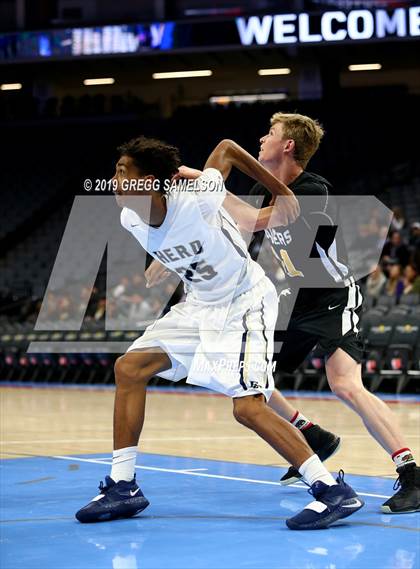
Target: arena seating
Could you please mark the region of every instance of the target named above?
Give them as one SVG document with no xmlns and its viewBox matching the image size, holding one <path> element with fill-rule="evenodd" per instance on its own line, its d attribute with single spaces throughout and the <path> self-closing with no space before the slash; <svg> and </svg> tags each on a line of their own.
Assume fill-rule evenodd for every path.
<svg viewBox="0 0 420 569">
<path fill-rule="evenodd" d="M 41 108 L 26 100 L 28 112 L 22 114 L 22 107 L 0 111 L 0 118 L 8 142 L 4 155 L 5 167 L 2 171 L 3 204 L 7 213 L 0 231 L 0 371 L 2 380 L 25 381 L 74 381 L 79 382 L 112 381 L 112 356 L 26 354 L 27 345 L 35 333 L 33 328 L 75 195 L 86 195 L 82 186 L 84 178 L 108 178 L 113 175 L 117 144 L 139 134 L 160 137 L 183 148 L 183 163 L 202 167 L 211 148 L 222 138 L 234 138 L 251 151 L 257 150 L 259 137 L 265 133 L 271 115 L 280 108 L 276 104 L 218 107 L 204 106 L 179 108 L 170 119 L 162 119 L 154 106 L 146 106 L 139 100 L 116 97 L 113 101 L 94 99 L 51 101 Z M 405 240 L 410 239 L 410 223 L 420 220 L 420 170 L 415 152 L 404 146 L 399 150 L 389 148 L 388 121 L 384 121 L 380 98 L 360 99 L 350 91 L 343 95 L 340 104 L 347 112 L 338 111 L 319 101 L 283 102 L 280 110 L 300 111 L 317 117 L 323 122 L 328 134 L 317 157 L 312 161 L 309 168 L 322 173 L 332 180 L 339 194 L 375 194 L 389 207 L 402 207 L 407 222 L 401 233 Z M 420 318 L 419 295 L 388 296 L 382 293 L 377 300 L 365 294 L 365 311 L 362 318 L 367 354 L 363 370 L 367 385 L 372 389 L 391 384 L 394 390 L 419 389 L 419 336 L 407 330 L 418 329 Z M 319 389 L 324 388 L 326 380 L 323 359 L 318 352 L 313 352 L 293 377 L 277 376 L 281 382 L 290 380 L 297 390 L 304 385 Z M 399 125 L 401 137 L 408 140 L 416 121 L 419 97 L 395 93 L 395 104 L 400 110 Z M 108 332 L 104 332 L 103 315 L 96 320 L 91 311 L 80 334 L 103 334 L 103 339 L 108 339 Z M 238 193 L 246 193 L 251 185 L 244 177 L 236 176 L 231 183 Z M 103 266 L 98 277 L 99 299 L 104 296 L 105 274 Z M 95 232 L 102 221 L 98 219 L 80 238 L 89 240 L 89 232 Z M 362 132 L 368 153 L 360 153 L 360 132 Z M 357 168 L 349 167 L 348 157 L 358 155 Z M 337 123 L 349 136 L 337 136 Z M 197 123 L 206 136 L 197 136 Z M 45 337 L 60 332 L 52 327 Z M 125 263 L 134 262 L 128 251 Z M 68 123 L 62 118 L 66 115 L 73 118 Z M 62 290 L 55 291 L 65 296 L 65 282 Z M 397 336 L 402 326 L 404 338 Z M 18 115 L 19 123 L 10 123 Z M 368 119 L 369 129 L 364 128 Z"/>
</svg>

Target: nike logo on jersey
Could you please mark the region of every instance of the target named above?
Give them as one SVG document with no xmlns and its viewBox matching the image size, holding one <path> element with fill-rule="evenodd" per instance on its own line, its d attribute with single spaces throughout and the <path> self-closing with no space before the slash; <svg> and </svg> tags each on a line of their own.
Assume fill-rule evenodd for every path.
<svg viewBox="0 0 420 569">
<path fill-rule="evenodd" d="M 329 304 L 328 308 L 330 310 L 332 310 L 339 307 L 341 304 L 334 306 L 330 306 Z"/>
<path fill-rule="evenodd" d="M 130 496 L 133 497 L 139 492 L 140 488 L 137 488 L 135 491 L 131 490 L 130 491 Z"/>
</svg>

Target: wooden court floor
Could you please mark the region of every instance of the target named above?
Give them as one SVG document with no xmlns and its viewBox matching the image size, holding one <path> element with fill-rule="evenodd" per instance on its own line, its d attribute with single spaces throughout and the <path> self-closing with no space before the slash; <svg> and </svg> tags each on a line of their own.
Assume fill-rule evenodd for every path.
<svg viewBox="0 0 420 569">
<path fill-rule="evenodd" d="M 1 458 L 10 458 L 31 455 L 47 456 L 61 454 L 108 453 L 112 452 L 112 431 L 113 391 L 58 388 L 2 388 L 0 392 L 1 406 Z M 140 452 L 202 458 L 285 467 L 287 462 L 253 433 L 235 422 L 231 412 L 232 404 L 228 398 L 205 393 L 189 394 L 175 390 L 171 392 L 150 392 L 148 396 L 145 426 L 139 446 Z M 393 465 L 389 457 L 369 435 L 358 417 L 337 400 L 314 400 L 305 398 L 294 400 L 294 404 L 309 418 L 343 437 L 340 451 L 328 461 L 328 468 L 333 471 L 343 468 L 348 473 L 381 476 L 395 476 Z M 414 403 L 402 402 L 390 404 L 402 424 L 408 446 L 420 456 L 420 406 Z"/>
</svg>

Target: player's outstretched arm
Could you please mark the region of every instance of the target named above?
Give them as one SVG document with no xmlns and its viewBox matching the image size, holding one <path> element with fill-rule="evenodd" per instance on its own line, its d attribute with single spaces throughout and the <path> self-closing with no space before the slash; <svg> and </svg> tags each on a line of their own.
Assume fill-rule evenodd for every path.
<svg viewBox="0 0 420 569">
<path fill-rule="evenodd" d="M 223 204 L 223 206 L 237 223 L 240 228 L 248 232 L 257 232 L 272 227 L 287 226 L 294 222 L 298 216 L 295 209 L 294 203 L 290 202 L 296 198 L 289 196 L 284 196 L 276 198 L 276 205 L 265 207 L 261 209 L 256 208 L 246 202 L 234 194 L 228 192 Z"/>
<path fill-rule="evenodd" d="M 294 222 L 300 213 L 299 203 L 291 190 L 276 178 L 245 150 L 233 141 L 227 139 L 220 142 L 213 151 L 206 162 L 205 168 L 216 168 L 221 172 L 224 179 L 228 177 L 233 165 L 240 170 L 265 186 L 272 193 L 273 198 L 270 206 L 260 209 L 254 207 L 229 192 L 222 206 L 227 210 L 242 229 L 252 232 L 278 226 L 286 226 Z M 173 180 L 182 178 L 195 179 L 201 175 L 202 171 L 182 165 Z"/>
<path fill-rule="evenodd" d="M 233 166 L 263 185 L 274 195 L 270 206 L 260 210 L 251 206 L 236 196 L 229 193 L 223 205 L 242 228 L 248 231 L 257 231 L 276 226 L 286 226 L 295 221 L 300 212 L 299 203 L 291 190 L 267 170 L 253 157 L 235 142 L 231 140 L 225 139 L 218 144 L 209 157 L 204 168 L 214 167 L 220 171 L 224 179 L 227 178 Z"/>
<path fill-rule="evenodd" d="M 283 183 L 273 175 L 249 153 L 232 140 L 226 139 L 219 143 L 210 155 L 205 165 L 205 169 L 212 167 L 220 170 L 225 181 L 228 176 L 233 166 L 266 187 L 269 192 L 275 197 L 280 196 L 294 196 L 293 192 Z"/>
</svg>

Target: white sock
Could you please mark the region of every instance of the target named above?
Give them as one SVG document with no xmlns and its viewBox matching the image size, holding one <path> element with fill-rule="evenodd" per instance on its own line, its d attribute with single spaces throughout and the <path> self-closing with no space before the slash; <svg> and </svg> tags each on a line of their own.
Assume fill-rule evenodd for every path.
<svg viewBox="0 0 420 569">
<path fill-rule="evenodd" d="M 313 423 L 297 410 L 293 416 L 290 420 L 290 423 L 300 430 L 303 430 L 313 425 Z"/>
<path fill-rule="evenodd" d="M 402 448 L 392 454 L 392 458 L 397 468 L 400 468 L 408 464 L 415 464 L 415 461 L 412 452 L 409 448 Z"/>
<path fill-rule="evenodd" d="M 127 447 L 113 451 L 112 465 L 110 477 L 116 482 L 121 480 L 130 481 L 134 478 L 137 449 L 136 445 L 131 447 Z"/>
<path fill-rule="evenodd" d="M 307 459 L 298 469 L 300 473 L 303 477 L 307 484 L 311 486 L 314 482 L 319 480 L 330 486 L 337 484 L 333 477 L 326 469 L 316 454 Z"/>
</svg>

